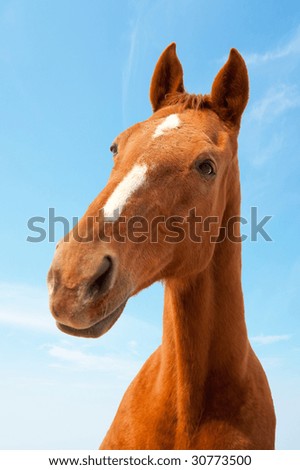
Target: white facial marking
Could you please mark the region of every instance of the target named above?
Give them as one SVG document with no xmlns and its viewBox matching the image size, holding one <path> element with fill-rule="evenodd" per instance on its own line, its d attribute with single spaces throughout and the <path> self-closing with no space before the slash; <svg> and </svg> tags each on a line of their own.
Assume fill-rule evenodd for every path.
<svg viewBox="0 0 300 470">
<path fill-rule="evenodd" d="M 108 199 L 104 207 L 104 217 L 110 219 L 110 221 L 116 221 L 121 214 L 123 208 L 130 197 L 139 187 L 143 185 L 146 179 L 146 173 L 148 168 L 146 164 L 136 164 L 118 185 Z"/>
<path fill-rule="evenodd" d="M 163 122 L 158 125 L 152 137 L 156 138 L 162 135 L 167 131 L 169 130 L 178 128 L 180 126 L 181 122 L 177 114 L 171 114 L 163 120 Z"/>
</svg>

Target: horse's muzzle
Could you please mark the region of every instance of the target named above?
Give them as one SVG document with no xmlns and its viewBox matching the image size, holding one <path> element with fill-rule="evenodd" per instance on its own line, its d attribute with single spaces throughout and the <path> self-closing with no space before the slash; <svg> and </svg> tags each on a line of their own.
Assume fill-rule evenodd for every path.
<svg viewBox="0 0 300 470">
<path fill-rule="evenodd" d="M 71 277 L 69 272 L 64 271 L 58 263 L 54 263 L 50 269 L 48 276 L 48 283 L 50 303 L 50 310 L 57 323 L 58 328 L 66 333 L 78 336 L 93 337 L 98 337 L 105 333 L 112 326 L 122 313 L 129 296 L 129 291 L 124 284 L 121 289 L 117 287 L 113 289 L 115 285 L 117 276 L 117 263 L 113 256 L 107 254 L 103 257 L 100 262 L 88 277 L 87 269 L 78 269 L 78 273 L 83 275 L 76 277 L 73 270 Z"/>
</svg>

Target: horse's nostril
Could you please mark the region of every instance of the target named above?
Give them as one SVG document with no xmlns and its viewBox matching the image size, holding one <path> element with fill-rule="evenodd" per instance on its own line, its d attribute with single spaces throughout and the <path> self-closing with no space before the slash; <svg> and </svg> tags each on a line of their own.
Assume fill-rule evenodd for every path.
<svg viewBox="0 0 300 470">
<path fill-rule="evenodd" d="M 92 296 L 101 294 L 103 295 L 109 288 L 111 283 L 113 271 L 113 259 L 109 256 L 105 256 L 103 259 L 101 264 L 97 272 L 91 281 L 89 285 L 89 292 Z"/>
</svg>

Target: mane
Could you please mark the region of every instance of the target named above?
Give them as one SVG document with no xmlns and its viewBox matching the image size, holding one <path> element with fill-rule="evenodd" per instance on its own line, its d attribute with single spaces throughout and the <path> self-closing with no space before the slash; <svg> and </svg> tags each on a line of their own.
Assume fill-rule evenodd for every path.
<svg viewBox="0 0 300 470">
<path fill-rule="evenodd" d="M 169 105 L 179 105 L 183 110 L 188 109 L 198 110 L 205 109 L 211 109 L 213 108 L 210 95 L 194 94 L 190 94 L 186 92 L 182 93 L 178 93 L 168 94 L 165 96 L 165 100 L 164 104 L 168 106 Z"/>
<path fill-rule="evenodd" d="M 179 106 L 180 110 L 183 111 L 187 109 L 190 109 L 198 111 L 205 109 L 209 109 L 215 112 L 219 117 L 225 124 L 228 129 L 235 126 L 230 123 L 230 118 L 234 117 L 228 113 L 227 107 L 222 114 L 222 110 L 216 108 L 213 103 L 210 94 L 204 94 L 206 95 L 198 94 L 190 94 L 186 92 L 176 92 L 176 93 L 165 94 L 164 106 L 170 106 L 175 105 Z"/>
</svg>

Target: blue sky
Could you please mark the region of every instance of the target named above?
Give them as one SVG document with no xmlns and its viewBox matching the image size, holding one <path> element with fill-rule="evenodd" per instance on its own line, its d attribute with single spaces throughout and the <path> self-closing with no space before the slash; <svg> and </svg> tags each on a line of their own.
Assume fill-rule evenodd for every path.
<svg viewBox="0 0 300 470">
<path fill-rule="evenodd" d="M 300 449 L 299 427 L 300 351 L 299 290 L 300 268 L 299 242 L 300 106 L 300 10 L 297 2 L 165 0 L 139 1 L 10 1 L 0 0 L 0 110 L 1 208 L 0 319 L 1 335 L 0 446 L 4 449 L 90 449 L 98 446 L 113 417 L 123 393 L 143 362 L 160 342 L 163 289 L 158 283 L 130 300 L 119 321 L 107 335 L 97 341 L 68 337 L 57 330 L 48 309 L 45 279 L 54 251 L 54 242 L 28 243 L 27 220 L 33 216 L 47 217 L 49 207 L 55 207 L 56 214 L 70 218 L 82 215 L 88 205 L 106 183 L 112 164 L 109 147 L 114 137 L 122 130 L 151 114 L 148 94 L 151 75 L 160 53 L 172 41 L 177 42 L 177 51 L 184 68 L 186 88 L 192 92 L 209 92 L 213 78 L 225 60 L 231 47 L 236 47 L 244 56 L 248 65 L 251 85 L 251 98 L 243 119 L 239 148 L 243 200 L 242 216 L 249 217 L 250 207 L 257 206 L 259 216 L 273 215 L 267 227 L 273 242 L 267 242 L 260 237 L 256 243 L 246 240 L 243 245 L 243 283 L 247 322 L 250 340 L 266 370 L 272 390 L 278 419 L 277 449 Z M 57 225 L 56 241 L 62 236 Z"/>
</svg>

